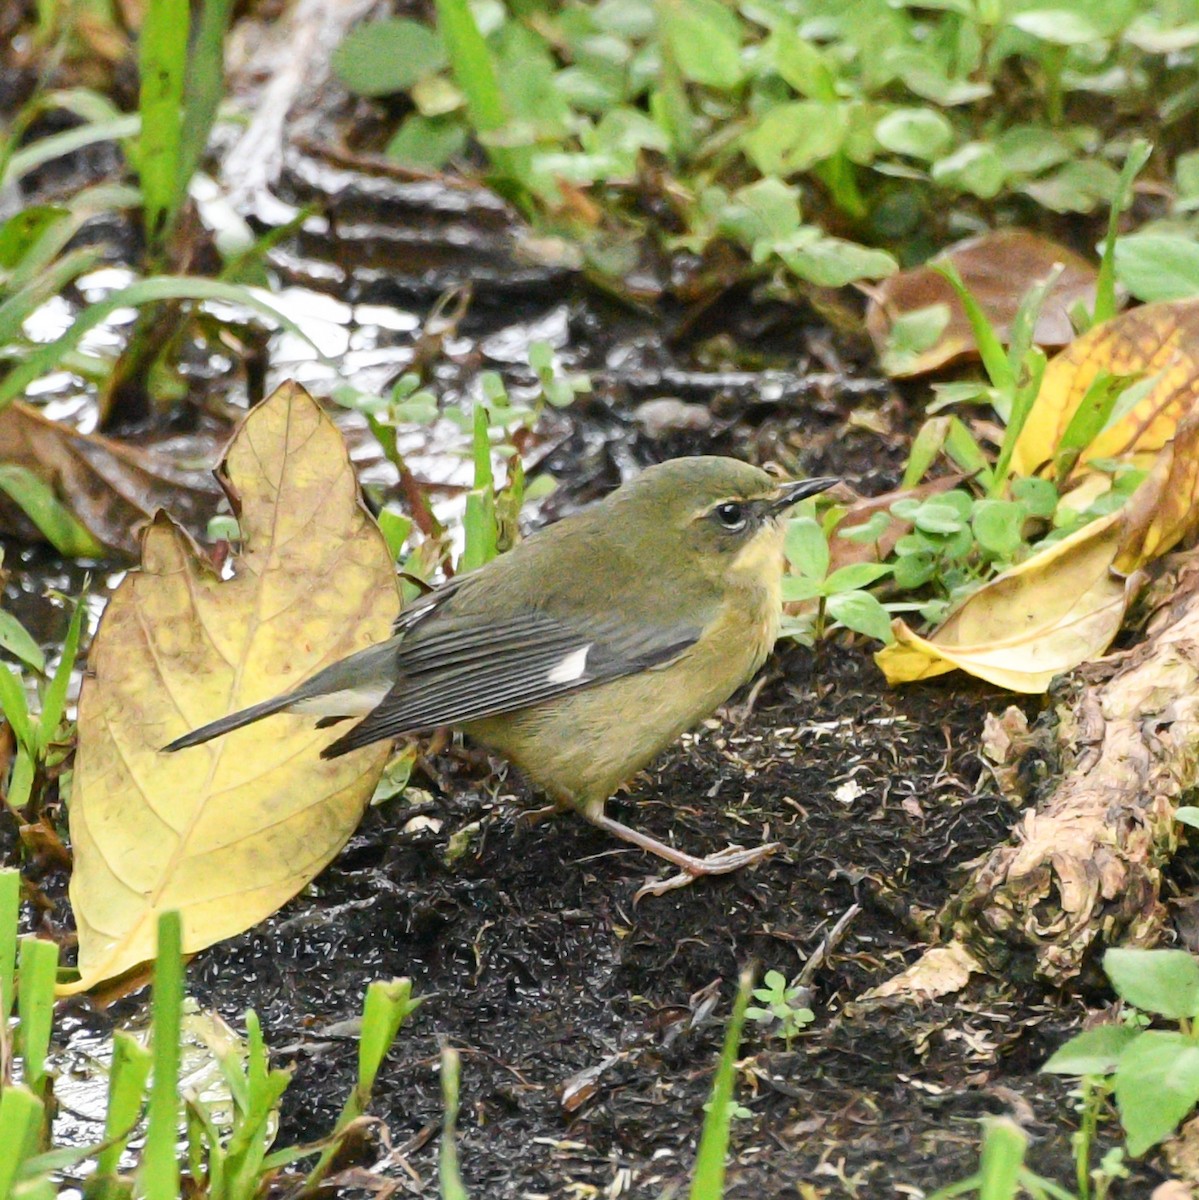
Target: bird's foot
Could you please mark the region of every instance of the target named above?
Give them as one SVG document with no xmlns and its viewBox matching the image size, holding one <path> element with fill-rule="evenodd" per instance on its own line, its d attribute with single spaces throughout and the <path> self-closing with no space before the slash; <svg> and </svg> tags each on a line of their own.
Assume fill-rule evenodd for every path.
<svg viewBox="0 0 1199 1200">
<path fill-rule="evenodd" d="M 732 845 L 721 851 L 702 858 L 685 856 L 691 861 L 674 875 L 664 879 L 647 882 L 634 894 L 634 905 L 647 895 L 657 896 L 688 886 L 702 876 L 730 873 L 760 862 L 780 849 L 780 843 L 769 843 L 748 849 Z"/>
<path fill-rule="evenodd" d="M 633 829 L 604 814 L 601 807 L 588 807 L 580 810 L 585 819 L 614 836 L 666 861 L 678 869 L 678 873 L 668 879 L 647 884 L 636 893 L 635 902 L 647 894 L 659 895 L 671 890 L 686 886 L 701 876 L 729 873 L 757 863 L 780 848 L 778 843 L 771 843 L 748 849 L 737 846 L 729 846 L 724 850 L 702 858 L 681 851 L 649 835 Z"/>
</svg>

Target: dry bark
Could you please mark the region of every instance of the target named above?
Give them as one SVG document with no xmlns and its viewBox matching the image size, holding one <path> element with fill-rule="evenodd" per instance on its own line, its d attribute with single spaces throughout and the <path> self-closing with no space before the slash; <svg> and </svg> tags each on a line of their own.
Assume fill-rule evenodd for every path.
<svg viewBox="0 0 1199 1200">
<path fill-rule="evenodd" d="M 1156 614 L 1141 645 L 1074 673 L 1056 698 L 1055 709 L 1040 722 L 1038 739 L 1062 767 L 1052 791 L 1024 815 L 1010 840 L 976 863 L 967 884 L 942 913 L 942 927 L 990 972 L 1033 977 L 1057 986 L 1077 975 L 1095 950 L 1114 942 L 1148 944 L 1156 940 L 1165 914 L 1160 900 L 1161 868 L 1177 847 L 1179 833 L 1172 812 L 1199 780 L 1199 561 L 1185 560 L 1169 603 Z"/>
</svg>

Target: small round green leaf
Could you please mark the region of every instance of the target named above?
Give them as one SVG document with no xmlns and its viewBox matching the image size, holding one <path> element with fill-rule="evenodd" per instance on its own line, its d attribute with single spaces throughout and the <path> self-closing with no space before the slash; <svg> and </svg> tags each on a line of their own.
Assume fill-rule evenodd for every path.
<svg viewBox="0 0 1199 1200">
<path fill-rule="evenodd" d="M 923 586 L 935 575 L 936 565 L 934 556 L 930 552 L 922 551 L 903 555 L 896 560 L 893 568 L 895 585 L 902 591 L 910 591 Z"/>
<path fill-rule="evenodd" d="M 947 535 L 959 532 L 964 528 L 965 522 L 954 506 L 937 500 L 931 500 L 923 503 L 914 515 L 913 520 L 919 530 L 926 533 Z"/>
<path fill-rule="evenodd" d="M 1011 492 L 1014 499 L 1022 504 L 1030 516 L 1045 519 L 1051 519 L 1056 511 L 1059 498 L 1057 490 L 1052 481 L 1035 477 L 1027 477 L 1014 480 L 1011 486 Z"/>
<path fill-rule="evenodd" d="M 406 91 L 421 78 L 439 71 L 448 61 L 439 33 L 418 21 L 401 18 L 391 18 L 365 23 L 352 30 L 332 54 L 332 68 L 341 81 L 351 92 L 366 96 L 380 96 Z"/>
<path fill-rule="evenodd" d="M 925 160 L 935 159 L 947 150 L 953 139 L 953 127 L 942 114 L 931 108 L 900 108 L 887 114 L 875 125 L 875 137 L 880 145 L 891 152 Z"/>
<path fill-rule="evenodd" d="M 1114 988 L 1122 999 L 1140 1009 L 1174 1019 L 1188 1019 L 1199 1015 L 1199 963 L 1188 951 L 1167 949 L 1151 950 L 1127 948 L 1108 949 L 1102 964 Z"/>
<path fill-rule="evenodd" d="M 409 115 L 385 148 L 387 157 L 406 166 L 433 171 L 439 170 L 466 146 L 467 132 L 461 121 L 452 117 L 428 117 L 418 114 Z"/>
<path fill-rule="evenodd" d="M 883 606 L 874 596 L 862 591 L 850 591 L 831 596 L 828 601 L 828 612 L 833 619 L 850 629 L 888 645 L 893 640 L 890 617 Z"/>
<path fill-rule="evenodd" d="M 811 517 L 802 516 L 791 519 L 787 525 L 784 544 L 785 556 L 800 574 L 817 581 L 823 581 L 827 573 L 829 564 L 829 551 L 827 539 L 819 524 Z"/>
<path fill-rule="evenodd" d="M 997 500 L 980 500 L 976 505 L 971 524 L 976 539 L 981 547 L 992 555 L 1001 559 L 1012 559 L 1023 544 L 1022 531 L 1027 514 L 1023 506 L 1013 501 Z"/>
<path fill-rule="evenodd" d="M 866 522 L 860 525 L 838 528 L 837 536 L 856 543 L 867 543 L 879 540 L 890 526 L 890 520 L 887 513 L 880 511 L 874 513 Z"/>
</svg>

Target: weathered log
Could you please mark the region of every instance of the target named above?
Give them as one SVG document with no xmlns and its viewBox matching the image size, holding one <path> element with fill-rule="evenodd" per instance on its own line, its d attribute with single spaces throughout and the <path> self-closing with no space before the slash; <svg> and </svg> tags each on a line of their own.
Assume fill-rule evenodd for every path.
<svg viewBox="0 0 1199 1200">
<path fill-rule="evenodd" d="M 1062 770 L 1050 793 L 1024 814 L 1011 839 L 974 864 L 968 882 L 941 913 L 941 926 L 952 941 L 964 945 L 987 971 L 1012 977 L 1033 977 L 1057 986 L 1077 975 L 1097 949 L 1113 943 L 1152 944 L 1165 918 L 1160 898 L 1161 868 L 1176 849 L 1179 835 L 1172 812 L 1199 780 L 1199 563 L 1185 559 L 1169 603 L 1155 614 L 1140 645 L 1071 674 L 1037 728 Z"/>
</svg>

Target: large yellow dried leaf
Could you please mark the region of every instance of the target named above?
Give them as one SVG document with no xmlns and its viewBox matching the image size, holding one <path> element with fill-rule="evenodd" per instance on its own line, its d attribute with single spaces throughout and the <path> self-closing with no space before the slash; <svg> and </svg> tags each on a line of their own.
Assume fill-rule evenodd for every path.
<svg viewBox="0 0 1199 1200">
<path fill-rule="evenodd" d="M 1011 690 L 1030 693 L 1044 692 L 1053 676 L 1105 651 L 1120 626 L 1125 609 L 1128 581 L 1113 575 L 1110 569 L 1121 538 L 1122 526 L 1118 512 L 1086 527 L 1002 575 L 975 593 L 928 639 L 918 636 L 900 619 L 892 623 L 896 642 L 876 654 L 876 661 L 891 684 L 930 678 L 957 668 Z"/>
<path fill-rule="evenodd" d="M 1191 408 L 1199 394 L 1199 300 L 1156 303 L 1132 310 L 1089 331 L 1056 356 L 1047 366 L 1036 403 L 1018 438 L 1011 466 L 1016 475 L 1030 475 L 1052 458 L 1064 431 L 1090 385 L 1101 370 L 1115 376 L 1139 375 L 1156 378 L 1151 388 L 1124 417 L 1089 444 L 1081 460 L 1158 452 L 1172 437 L 1179 421 Z"/>
<path fill-rule="evenodd" d="M 1092 524 L 1001 575 L 975 593 L 928 640 L 917 635 L 902 620 L 892 623 L 897 642 L 875 656 L 891 684 L 929 678 L 957 668 L 1017 692 L 1042 693 L 1055 675 L 1103 654 L 1120 628 L 1140 567 L 1194 533 L 1199 525 L 1199 409 L 1183 418 L 1172 441 L 1158 454 L 1152 471 L 1122 509 Z"/>
<path fill-rule="evenodd" d="M 76 865 L 70 891 L 79 931 L 79 981 L 63 990 L 81 991 L 136 967 L 153 956 L 157 915 L 166 909 L 182 910 L 185 952 L 193 952 L 262 920 L 302 888 L 340 849 L 357 823 L 389 752 L 382 744 L 327 762 L 318 753 L 340 731 L 315 729 L 312 719 L 279 715 L 194 749 L 167 755 L 158 748 L 193 727 L 286 690 L 322 666 L 387 636 L 399 606 L 393 566 L 381 535 L 362 505 L 341 435 L 302 388 L 288 383 L 247 416 L 228 449 L 222 476 L 240 518 L 245 548 L 226 579 L 200 558 L 187 535 L 164 516 L 155 520 L 144 538 L 142 570 L 129 575 L 111 599 L 92 649 L 79 703 L 79 747 L 69 820 Z"/>
</svg>

